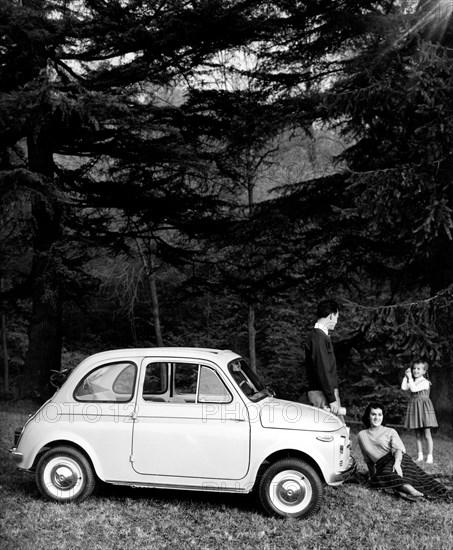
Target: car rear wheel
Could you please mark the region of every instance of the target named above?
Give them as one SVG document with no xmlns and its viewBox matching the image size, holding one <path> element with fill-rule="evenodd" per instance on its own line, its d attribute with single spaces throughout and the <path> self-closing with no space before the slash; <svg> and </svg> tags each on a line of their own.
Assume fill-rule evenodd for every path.
<svg viewBox="0 0 453 550">
<path fill-rule="evenodd" d="M 76 501 L 81 502 L 90 496 L 94 489 L 96 481 L 92 466 L 88 460 L 81 452 L 74 448 L 67 446 L 63 446 L 49 449 L 39 460 L 36 470 L 36 481 L 38 488 L 45 499 L 60 502 L 72 502 Z"/>
<path fill-rule="evenodd" d="M 262 476 L 259 486 L 259 497 L 262 505 L 269 514 L 277 516 L 298 518 L 311 516 L 319 509 L 323 495 L 323 483 L 318 474 L 311 465 L 300 459 L 290 458 L 279 460 L 269 466 Z"/>
</svg>

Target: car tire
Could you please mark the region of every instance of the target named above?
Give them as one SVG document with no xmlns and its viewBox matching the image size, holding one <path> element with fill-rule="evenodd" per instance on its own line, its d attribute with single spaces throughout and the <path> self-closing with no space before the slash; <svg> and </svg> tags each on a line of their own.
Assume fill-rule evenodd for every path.
<svg viewBox="0 0 453 550">
<path fill-rule="evenodd" d="M 306 518 L 316 513 L 320 506 L 323 496 L 323 483 L 319 475 L 314 468 L 303 460 L 295 458 L 280 459 L 269 466 L 262 475 L 258 488 L 259 498 L 264 509 L 271 515 L 285 517 Z"/>
<path fill-rule="evenodd" d="M 36 482 L 39 490 L 45 499 L 62 503 L 69 502 L 80 502 L 89 497 L 95 488 L 96 480 L 93 469 L 89 461 L 81 452 L 74 448 L 69 446 L 61 446 L 50 449 L 44 453 L 37 464 L 36 473 Z"/>
</svg>

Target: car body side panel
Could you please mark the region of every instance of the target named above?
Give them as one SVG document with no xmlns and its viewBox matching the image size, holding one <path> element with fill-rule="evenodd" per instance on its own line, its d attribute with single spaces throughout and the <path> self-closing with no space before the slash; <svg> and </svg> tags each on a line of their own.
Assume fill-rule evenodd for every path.
<svg viewBox="0 0 453 550">
<path fill-rule="evenodd" d="M 23 452 L 24 458 L 17 466 L 23 469 L 30 469 L 38 453 L 46 446 L 53 445 L 58 441 L 66 441 L 78 446 L 88 454 L 98 475 L 102 479 L 111 478 L 128 479 L 130 467 L 131 442 L 133 421 L 131 415 L 134 407 L 126 403 L 94 403 L 86 404 L 76 403 L 66 404 L 49 401 L 28 424 L 26 438 L 22 438 L 17 449 L 18 452 Z"/>
<path fill-rule="evenodd" d="M 182 348 L 157 348 L 151 349 L 116 350 L 95 355 L 82 362 L 71 374 L 63 386 L 27 423 L 14 455 L 19 467 L 26 470 L 32 468 L 37 455 L 43 448 L 64 441 L 79 447 L 88 455 L 99 478 L 108 482 L 126 485 L 240 492 L 250 492 L 260 467 L 273 453 L 303 454 L 316 464 L 327 483 L 334 481 L 339 471 L 346 470 L 349 459 L 349 436 L 343 424 L 329 413 L 302 404 L 266 397 L 254 403 L 243 394 L 228 370 L 228 362 L 240 356 L 229 351 Z M 154 359 L 165 361 L 192 361 L 216 371 L 231 394 L 230 403 L 160 403 L 143 400 L 144 364 Z M 93 369 L 120 361 L 132 362 L 138 370 L 133 394 L 128 402 L 75 401 L 74 391 L 78 383 Z"/>
</svg>

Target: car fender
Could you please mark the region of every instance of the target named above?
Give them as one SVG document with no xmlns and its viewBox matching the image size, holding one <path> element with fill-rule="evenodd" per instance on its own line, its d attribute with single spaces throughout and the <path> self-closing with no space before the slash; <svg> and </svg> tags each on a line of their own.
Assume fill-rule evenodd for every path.
<svg viewBox="0 0 453 550">
<path fill-rule="evenodd" d="M 308 437 L 305 431 L 302 443 L 295 442 L 295 430 L 288 430 L 286 435 L 282 430 L 264 429 L 270 432 L 270 436 L 266 437 L 267 441 L 262 444 L 252 444 L 252 460 L 253 468 L 250 474 L 255 480 L 259 469 L 264 462 L 274 455 L 282 456 L 282 453 L 289 453 L 297 455 L 303 455 L 309 458 L 312 462 L 316 464 L 325 480 L 329 480 L 334 469 L 335 449 L 335 439 L 332 434 L 318 433 L 312 432 Z"/>
<path fill-rule="evenodd" d="M 36 465 L 37 457 L 42 453 L 44 449 L 61 445 L 72 445 L 80 449 L 88 458 L 93 466 L 96 474 L 100 479 L 104 480 L 102 466 L 94 449 L 88 441 L 74 433 L 67 430 L 53 430 L 51 438 L 44 436 L 35 440 L 32 447 L 24 455 L 25 458 L 18 465 L 19 469 L 30 470 Z M 23 453 L 20 442 L 17 451 Z"/>
</svg>

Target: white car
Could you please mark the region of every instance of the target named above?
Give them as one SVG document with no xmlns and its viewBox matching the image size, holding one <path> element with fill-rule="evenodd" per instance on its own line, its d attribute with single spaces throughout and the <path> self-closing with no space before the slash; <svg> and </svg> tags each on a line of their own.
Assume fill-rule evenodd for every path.
<svg viewBox="0 0 453 550">
<path fill-rule="evenodd" d="M 306 517 L 317 511 L 321 504 L 324 484 L 339 485 L 355 471 L 355 461 L 350 455 L 349 430 L 337 417 L 323 410 L 294 402 L 276 399 L 241 357 L 232 351 L 200 348 L 145 348 L 107 351 L 90 356 L 72 370 L 57 392 L 15 433 L 15 445 L 10 451 L 20 469 L 35 472 L 37 485 L 44 498 L 59 502 L 82 501 L 92 493 L 97 479 L 111 484 L 141 487 L 248 493 L 255 489 L 267 513 L 279 516 Z"/>
</svg>

